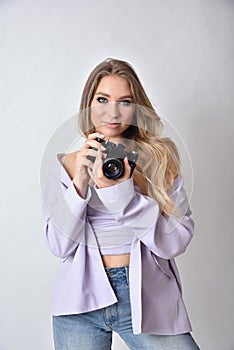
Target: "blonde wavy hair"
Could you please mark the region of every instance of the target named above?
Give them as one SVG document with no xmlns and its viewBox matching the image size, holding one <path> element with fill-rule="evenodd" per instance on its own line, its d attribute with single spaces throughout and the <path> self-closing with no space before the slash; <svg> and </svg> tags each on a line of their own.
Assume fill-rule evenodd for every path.
<svg viewBox="0 0 234 350">
<path fill-rule="evenodd" d="M 137 75 L 131 65 L 125 61 L 109 58 L 99 64 L 90 74 L 84 87 L 81 99 L 79 118 L 79 127 L 81 131 L 86 137 L 95 130 L 90 117 L 90 106 L 95 94 L 97 88 L 102 78 L 108 75 L 116 75 L 126 79 L 129 83 L 130 88 L 133 96 L 133 102 L 136 106 L 132 123 L 121 137 L 135 141 L 137 145 L 137 151 L 139 155 L 136 168 L 133 174 L 134 183 L 137 185 L 142 193 L 155 199 L 159 205 L 161 211 L 163 215 L 174 215 L 176 212 L 175 204 L 170 197 L 169 194 L 174 182 L 180 171 L 180 162 L 179 153 L 175 144 L 171 139 L 160 136 L 163 129 L 163 125 L 160 118 L 154 109 Z"/>
</svg>

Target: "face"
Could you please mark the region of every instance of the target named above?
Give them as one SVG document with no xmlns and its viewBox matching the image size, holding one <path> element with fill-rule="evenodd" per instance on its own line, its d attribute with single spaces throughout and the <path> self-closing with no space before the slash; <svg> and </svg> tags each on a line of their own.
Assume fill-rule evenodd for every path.
<svg viewBox="0 0 234 350">
<path fill-rule="evenodd" d="M 91 120 L 96 130 L 106 136 L 106 138 L 111 139 L 121 137 L 124 131 L 127 130 L 132 121 L 134 113 L 134 109 L 133 98 L 128 81 L 124 78 L 117 76 L 113 76 L 109 75 L 102 78 L 97 88 L 93 99 L 91 103 Z"/>
</svg>

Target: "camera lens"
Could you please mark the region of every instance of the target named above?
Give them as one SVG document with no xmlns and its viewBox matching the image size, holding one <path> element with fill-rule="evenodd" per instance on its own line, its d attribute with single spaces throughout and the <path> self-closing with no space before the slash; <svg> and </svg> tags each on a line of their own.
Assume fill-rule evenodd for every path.
<svg viewBox="0 0 234 350">
<path fill-rule="evenodd" d="M 115 179 L 119 178 L 123 175 L 124 171 L 124 165 L 122 160 L 115 158 L 111 158 L 113 159 L 107 159 L 103 164 L 103 172 L 106 177 L 110 179 Z"/>
</svg>

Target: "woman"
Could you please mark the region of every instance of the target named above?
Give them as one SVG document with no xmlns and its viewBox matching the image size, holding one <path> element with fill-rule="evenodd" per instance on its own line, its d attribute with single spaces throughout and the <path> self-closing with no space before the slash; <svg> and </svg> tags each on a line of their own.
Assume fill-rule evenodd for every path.
<svg viewBox="0 0 234 350">
<path fill-rule="evenodd" d="M 48 188 L 44 200 L 46 215 L 46 232 L 49 249 L 62 260 L 52 305 L 55 350 L 97 349 L 106 350 L 111 348 L 112 332 L 116 331 L 131 349 L 199 349 L 190 333 L 191 327 L 181 294 L 181 284 L 174 258 L 184 252 L 192 237 L 194 224 L 190 217 L 191 213 L 183 186 L 178 152 L 175 145 L 170 139 L 160 137 L 162 123 L 153 108 L 134 70 L 127 62 L 113 59 L 107 59 L 96 67 L 91 73 L 85 85 L 81 101 L 79 119 L 79 127 L 85 137 L 84 143 L 80 150 L 68 154 L 58 155 L 56 166 L 60 174 L 48 176 Z M 110 160 L 109 145 L 125 153 L 119 159 L 123 169 L 120 176 L 115 177 L 115 167 L 108 163 L 110 175 L 104 174 L 103 164 Z M 131 163 L 128 156 L 137 151 L 138 158 Z M 59 198 L 58 191 L 63 191 L 63 197 Z"/>
</svg>

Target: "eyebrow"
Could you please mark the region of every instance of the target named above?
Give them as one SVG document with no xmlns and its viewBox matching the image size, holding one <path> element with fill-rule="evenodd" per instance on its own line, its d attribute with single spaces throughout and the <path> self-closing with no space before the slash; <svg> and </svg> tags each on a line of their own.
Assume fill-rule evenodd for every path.
<svg viewBox="0 0 234 350">
<path fill-rule="evenodd" d="M 102 92 L 98 92 L 94 95 L 101 95 L 109 98 L 112 97 L 108 94 Z M 133 96 L 131 95 L 126 95 L 121 97 L 120 96 L 119 100 L 126 99 L 124 98 L 129 98 L 133 99 Z"/>
</svg>

